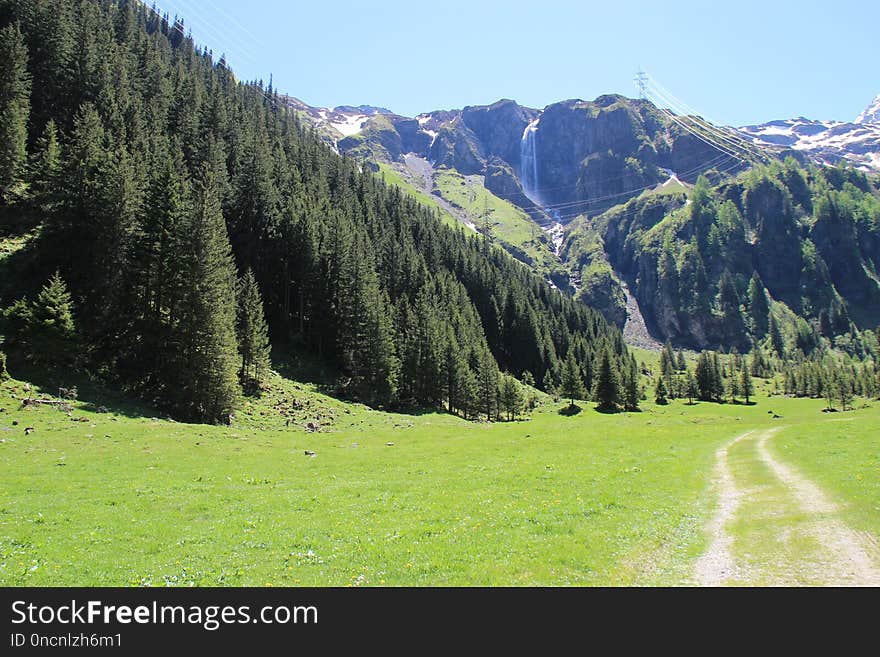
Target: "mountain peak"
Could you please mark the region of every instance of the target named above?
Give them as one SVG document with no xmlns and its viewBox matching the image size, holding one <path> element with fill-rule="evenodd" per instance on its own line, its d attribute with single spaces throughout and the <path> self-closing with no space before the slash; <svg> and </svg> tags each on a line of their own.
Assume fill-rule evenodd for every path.
<svg viewBox="0 0 880 657">
<path fill-rule="evenodd" d="M 875 123 L 880 124 L 880 95 L 877 95 L 870 105 L 855 119 L 855 123 L 858 124 Z"/>
</svg>

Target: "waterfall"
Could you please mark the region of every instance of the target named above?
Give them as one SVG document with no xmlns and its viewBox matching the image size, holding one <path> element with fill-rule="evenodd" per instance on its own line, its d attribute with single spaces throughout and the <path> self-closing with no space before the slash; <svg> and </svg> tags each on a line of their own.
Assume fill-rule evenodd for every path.
<svg viewBox="0 0 880 657">
<path fill-rule="evenodd" d="M 521 141 L 521 159 L 520 163 L 521 171 L 521 185 L 526 196 L 536 205 L 540 205 L 538 190 L 538 176 L 536 146 L 536 134 L 540 116 L 527 125 L 524 130 Z"/>
</svg>

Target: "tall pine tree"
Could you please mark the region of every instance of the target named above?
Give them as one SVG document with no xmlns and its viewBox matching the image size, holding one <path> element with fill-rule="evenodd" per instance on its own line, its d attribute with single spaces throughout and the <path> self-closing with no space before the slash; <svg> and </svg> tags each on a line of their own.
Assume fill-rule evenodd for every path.
<svg viewBox="0 0 880 657">
<path fill-rule="evenodd" d="M 616 411 L 621 399 L 620 379 L 611 356 L 610 347 L 601 350 L 593 397 L 598 404 L 598 409 L 606 411 Z"/>
<path fill-rule="evenodd" d="M 265 321 L 263 303 L 258 285 L 251 269 L 248 269 L 238 282 L 238 304 L 237 331 L 238 343 L 241 360 L 240 378 L 243 384 L 250 383 L 259 383 L 263 381 L 268 371 L 270 363 L 270 344 L 267 325 Z"/>
<path fill-rule="evenodd" d="M 27 161 L 27 150 L 28 122 L 30 110 L 31 77 L 28 71 L 28 51 L 18 23 L 0 29 L 0 105 L 0 188 L 0 206 L 11 203 L 24 194 L 24 183 Z"/>
<path fill-rule="evenodd" d="M 570 400 L 570 407 L 574 407 L 574 403 L 576 399 L 582 399 L 585 395 L 585 391 L 580 369 L 572 351 L 570 351 L 563 365 L 561 381 L 559 387 L 559 392 Z"/>
<path fill-rule="evenodd" d="M 184 416 L 194 420 L 212 422 L 227 421 L 241 393 L 238 377 L 239 363 L 235 330 L 236 307 L 234 263 L 213 175 L 206 167 L 196 187 L 196 202 L 188 228 L 190 240 L 185 256 L 186 286 L 179 322 L 175 328 L 181 349 L 179 367 L 179 403 Z"/>
</svg>

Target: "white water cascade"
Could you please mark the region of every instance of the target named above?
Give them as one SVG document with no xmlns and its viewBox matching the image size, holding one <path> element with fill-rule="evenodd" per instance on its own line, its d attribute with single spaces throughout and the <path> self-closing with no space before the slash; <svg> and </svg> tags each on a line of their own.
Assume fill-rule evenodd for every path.
<svg viewBox="0 0 880 657">
<path fill-rule="evenodd" d="M 537 206 L 543 208 L 539 192 L 539 184 L 536 146 L 537 132 L 540 116 L 526 126 L 523 132 L 521 143 L 520 161 L 521 173 L 520 180 L 523 192 L 528 199 Z M 547 233 L 554 247 L 555 254 L 559 256 L 564 239 L 564 227 L 559 220 L 559 212 L 554 210 L 550 212 L 554 223 L 547 225 L 542 225 L 542 229 Z"/>
<path fill-rule="evenodd" d="M 540 205 L 538 190 L 538 176 L 536 146 L 536 134 L 540 117 L 534 120 L 525 127 L 521 141 L 520 163 L 521 171 L 521 185 L 524 193 L 535 205 Z"/>
</svg>

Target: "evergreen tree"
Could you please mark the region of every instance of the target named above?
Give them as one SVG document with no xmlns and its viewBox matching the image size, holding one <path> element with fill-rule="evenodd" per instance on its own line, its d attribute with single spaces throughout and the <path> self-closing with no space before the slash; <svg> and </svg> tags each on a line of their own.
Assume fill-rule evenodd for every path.
<svg viewBox="0 0 880 657">
<path fill-rule="evenodd" d="M 785 359 L 786 353 L 784 341 L 777 321 L 774 315 L 772 313 L 769 320 L 768 329 L 770 337 L 770 341 L 773 349 L 780 359 Z"/>
<path fill-rule="evenodd" d="M 851 409 L 853 400 L 852 383 L 848 374 L 845 369 L 841 369 L 838 373 L 833 386 L 837 398 L 840 402 L 842 411 L 846 411 Z"/>
<path fill-rule="evenodd" d="M 687 365 L 683 353 L 679 350 L 676 355 L 676 368 L 678 371 L 683 372 L 687 369 Z"/>
<path fill-rule="evenodd" d="M 263 303 L 257 282 L 252 271 L 248 269 L 238 283 L 238 305 L 237 334 L 239 351 L 242 361 L 239 375 L 242 382 L 262 382 L 269 368 L 270 362 L 270 346 L 268 330 L 264 315 Z"/>
<path fill-rule="evenodd" d="M 26 341 L 29 359 L 36 363 L 52 365 L 70 365 L 77 359 L 78 353 L 77 333 L 73 313 L 73 304 L 65 283 L 57 271 L 43 287 L 33 303 L 27 316 Z"/>
<path fill-rule="evenodd" d="M 745 363 L 741 371 L 740 384 L 740 392 L 744 398 L 746 404 L 750 404 L 750 399 L 754 392 L 754 388 L 749 367 Z"/>
<path fill-rule="evenodd" d="M 622 392 L 624 408 L 628 411 L 638 411 L 642 391 L 639 383 L 640 377 L 638 367 L 635 358 L 631 357 L 628 363 L 624 364 Z"/>
<path fill-rule="evenodd" d="M 581 372 L 573 353 L 570 351 L 563 365 L 561 381 L 559 387 L 559 391 L 562 396 L 569 398 L 571 409 L 575 406 L 575 399 L 583 399 L 585 392 Z"/>
<path fill-rule="evenodd" d="M 722 401 L 725 391 L 725 387 L 723 377 L 723 371 L 719 361 L 718 352 L 711 352 L 711 359 L 712 388 L 713 392 L 712 398 L 716 401 Z"/>
<path fill-rule="evenodd" d="M 241 393 L 238 378 L 240 365 L 235 332 L 236 305 L 235 298 L 235 270 L 213 174 L 206 168 L 197 186 L 195 208 L 190 222 L 185 225 L 190 241 L 184 267 L 188 283 L 176 332 L 180 348 L 179 373 L 179 406 L 184 416 L 192 420 L 212 422 L 227 421 Z"/>
<path fill-rule="evenodd" d="M 740 384 L 741 380 L 736 371 L 732 369 L 727 384 L 727 391 L 730 403 L 736 403 L 737 398 L 740 394 Z"/>
<path fill-rule="evenodd" d="M 30 192 L 36 207 L 47 214 L 54 212 L 61 167 L 61 152 L 56 125 L 53 119 L 46 124 L 41 137 L 37 140 L 35 152 L 30 165 L 31 173 Z"/>
<path fill-rule="evenodd" d="M 745 332 L 745 327 L 740 307 L 740 299 L 730 272 L 726 269 L 722 275 L 719 284 L 719 304 L 721 312 L 724 333 L 726 334 L 726 344 L 732 344 L 738 341 Z"/>
<path fill-rule="evenodd" d="M 688 371 L 686 374 L 685 385 L 685 393 L 688 400 L 688 404 L 692 405 L 699 392 L 698 386 L 693 374 Z"/>
<path fill-rule="evenodd" d="M 461 415 L 466 419 L 475 418 L 478 413 L 478 386 L 476 376 L 471 369 L 466 368 L 459 384 L 458 399 L 458 405 L 461 410 Z"/>
<path fill-rule="evenodd" d="M 616 410 L 620 400 L 620 389 L 619 376 L 613 363 L 609 349 L 605 347 L 602 351 L 600 359 L 593 397 L 598 403 L 598 408 L 602 410 L 611 411 Z"/>
<path fill-rule="evenodd" d="M 0 161 L 0 206 L 12 203 L 24 193 L 24 183 L 27 161 L 27 139 L 30 110 L 31 77 L 28 71 L 28 53 L 24 38 L 17 23 L 0 28 L 0 59 L 3 63 L 0 73 Z"/>
<path fill-rule="evenodd" d="M 675 358 L 671 344 L 668 340 L 661 352 L 660 363 L 660 371 L 663 378 L 669 379 L 675 368 Z"/>
<path fill-rule="evenodd" d="M 523 396 L 521 387 L 514 377 L 506 373 L 502 375 L 498 394 L 500 406 L 507 414 L 508 421 L 513 421 L 522 409 L 523 401 Z"/>
<path fill-rule="evenodd" d="M 491 421 L 495 414 L 498 388 L 498 381 L 499 377 L 497 365 L 488 349 L 483 349 L 478 357 L 477 378 L 478 395 L 480 400 L 481 409 L 485 416 L 487 421 Z"/>
<path fill-rule="evenodd" d="M 769 366 L 763 350 L 759 344 L 756 344 L 752 354 L 750 369 L 750 375 L 767 379 L 769 371 Z"/>
<path fill-rule="evenodd" d="M 363 397 L 375 404 L 386 404 L 392 401 L 396 396 L 400 366 L 400 362 L 396 354 L 391 317 L 391 305 L 385 292 L 376 287 L 371 287 L 372 298 L 366 312 L 367 317 L 366 328 L 366 345 L 362 356 L 364 364 L 364 381 L 368 388 Z"/>
<path fill-rule="evenodd" d="M 549 368 L 545 373 L 542 383 L 543 391 L 552 396 L 555 396 L 557 392 L 556 389 L 556 381 L 551 370 Z"/>
<path fill-rule="evenodd" d="M 836 407 L 834 405 L 838 386 L 837 375 L 835 370 L 832 366 L 827 374 L 827 378 L 825 386 L 823 387 L 824 395 L 827 405 L 825 410 L 832 410 Z M 797 396 L 804 396 L 802 393 Z"/>
<path fill-rule="evenodd" d="M 707 352 L 701 352 L 696 363 L 694 376 L 697 389 L 697 396 L 702 401 L 711 401 L 715 398 L 716 378 L 713 369 L 712 361 Z"/>
<path fill-rule="evenodd" d="M 659 405 L 664 405 L 668 404 L 667 391 L 664 381 L 663 377 L 661 376 L 657 378 L 657 381 L 654 392 L 655 396 L 655 403 Z"/>
<path fill-rule="evenodd" d="M 757 340 L 763 339 L 767 334 L 769 330 L 770 307 L 764 287 L 757 272 L 753 272 L 748 291 L 750 324 L 753 334 Z"/>
</svg>

